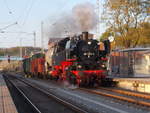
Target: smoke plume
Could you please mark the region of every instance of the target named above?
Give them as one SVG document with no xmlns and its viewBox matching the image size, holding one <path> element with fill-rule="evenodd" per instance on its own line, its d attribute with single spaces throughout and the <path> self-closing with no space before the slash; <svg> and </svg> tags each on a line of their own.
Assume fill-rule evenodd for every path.
<svg viewBox="0 0 150 113">
<path fill-rule="evenodd" d="M 98 21 L 98 18 L 94 10 L 94 6 L 93 5 L 89 3 L 84 3 L 86 4 L 81 4 L 74 7 L 72 11 L 73 11 L 73 16 L 75 19 L 77 25 L 81 31 L 88 31 L 94 28 L 96 25 Z"/>
<path fill-rule="evenodd" d="M 88 31 L 94 29 L 95 25 L 96 26 L 98 22 L 98 17 L 95 12 L 94 9 L 94 5 L 90 3 L 83 3 L 85 4 L 80 4 L 73 7 L 72 11 L 68 14 L 64 15 L 54 23 L 54 24 L 51 28 L 49 35 L 50 36 L 55 37 L 53 36 L 58 37 L 59 37 L 63 35 L 64 34 L 69 33 L 67 34 L 72 35 L 77 34 L 84 31 Z"/>
</svg>

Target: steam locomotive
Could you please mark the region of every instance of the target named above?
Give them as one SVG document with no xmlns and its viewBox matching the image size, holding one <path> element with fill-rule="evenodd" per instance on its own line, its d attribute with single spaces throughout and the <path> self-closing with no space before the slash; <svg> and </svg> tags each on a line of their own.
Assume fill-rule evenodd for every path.
<svg viewBox="0 0 150 113">
<path fill-rule="evenodd" d="M 107 74 L 107 65 L 106 67 L 107 59 L 107 55 L 109 54 L 110 50 L 110 45 L 109 40 L 105 40 L 102 44 L 102 45 L 96 40 L 91 37 L 88 32 L 83 32 L 82 34 L 77 36 L 71 37 L 67 37 L 56 42 L 54 42 L 50 43 L 50 46 L 47 52 L 41 56 L 37 54 L 33 55 L 32 58 L 28 58 L 23 60 L 23 62 L 24 72 L 33 76 L 40 76 L 61 81 L 67 81 L 71 84 L 74 84 L 80 86 L 92 86 L 96 84 L 101 84 L 102 80 L 106 78 Z M 31 67 L 27 69 L 25 68 L 30 65 Z M 37 55 L 40 57 L 35 57 Z"/>
</svg>

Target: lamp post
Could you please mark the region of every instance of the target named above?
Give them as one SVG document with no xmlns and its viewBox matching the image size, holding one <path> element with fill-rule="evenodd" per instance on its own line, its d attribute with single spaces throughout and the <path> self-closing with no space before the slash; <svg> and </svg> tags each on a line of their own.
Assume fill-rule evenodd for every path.
<svg viewBox="0 0 150 113">
<path fill-rule="evenodd" d="M 43 34 L 44 30 L 43 32 L 43 26 L 44 24 L 42 20 L 41 25 L 41 52 L 44 52 L 44 32 Z"/>
</svg>

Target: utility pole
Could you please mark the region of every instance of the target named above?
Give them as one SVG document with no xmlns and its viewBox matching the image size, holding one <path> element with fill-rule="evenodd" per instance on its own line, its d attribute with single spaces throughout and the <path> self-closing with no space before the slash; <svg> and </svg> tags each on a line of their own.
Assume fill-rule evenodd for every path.
<svg viewBox="0 0 150 113">
<path fill-rule="evenodd" d="M 99 5 L 99 0 L 97 0 L 96 5 L 97 3 L 97 8 L 96 9 L 98 17 L 97 31 L 96 29 L 97 32 L 98 37 L 99 36 L 100 30 L 100 25 L 99 27 L 100 23 L 100 5 L 99 7 L 100 3 Z"/>
<path fill-rule="evenodd" d="M 25 48 L 25 57 L 27 54 L 27 48 Z"/>
<path fill-rule="evenodd" d="M 35 30 L 33 34 L 34 38 L 34 49 L 36 46 L 36 34 Z"/>
<path fill-rule="evenodd" d="M 44 42 L 43 29 L 43 24 L 45 23 L 41 22 L 41 51 L 43 54 L 44 50 Z"/>
<path fill-rule="evenodd" d="M 20 38 L 20 57 L 21 59 L 23 55 L 22 54 L 22 38 Z"/>
</svg>

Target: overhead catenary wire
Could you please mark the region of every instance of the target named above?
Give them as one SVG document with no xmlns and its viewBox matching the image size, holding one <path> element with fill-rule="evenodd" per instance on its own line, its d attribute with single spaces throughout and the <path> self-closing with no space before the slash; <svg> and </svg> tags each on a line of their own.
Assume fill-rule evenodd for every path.
<svg viewBox="0 0 150 113">
<path fill-rule="evenodd" d="M 0 32 L 1 31 L 10 27 L 19 23 L 16 22 L 15 23 L 8 25 L 2 28 L 0 28 Z"/>
<path fill-rule="evenodd" d="M 25 17 L 23 19 L 23 23 L 22 24 L 16 24 L 19 28 L 21 30 L 21 32 L 24 26 L 25 25 L 30 13 L 35 2 L 35 0 L 30 0 L 30 5 L 27 4 L 25 8 L 26 12 L 25 10 L 26 14 L 25 12 Z M 8 2 L 5 0 L 3 0 L 4 3 L 6 7 L 9 12 L 12 12 L 8 5 Z M 16 37 L 17 38 L 19 38 L 20 37 L 22 33 L 19 33 L 19 31 Z M 17 19 L 16 23 L 18 23 L 18 22 L 22 15 L 22 12 L 19 17 Z M 7 26 L 4 28 L 2 29 L 5 29 L 11 25 Z M 14 16 L 13 14 L 12 16 Z M 1 29 L 0 28 L 0 30 L 1 30 Z"/>
<path fill-rule="evenodd" d="M 19 29 L 19 32 L 21 30 L 22 32 L 22 30 L 26 24 L 28 20 L 34 5 L 37 1 L 38 0 L 27 0 L 27 2 L 25 3 L 28 3 L 23 5 L 25 6 L 23 6 L 25 11 L 24 10 L 24 15 L 22 12 L 19 17 L 18 15 L 18 19 L 15 14 L 15 18 L 16 16 L 15 20 L 17 20 L 18 24 L 17 25 Z M 65 9 L 67 7 L 65 6 L 69 6 L 67 5 L 71 2 L 69 1 L 66 1 L 62 2 L 62 4 L 59 10 L 58 8 L 59 11 L 61 9 L 61 11 Z M 8 0 L 3 0 L 3 1 L 5 4 L 9 12 L 10 10 L 11 12 L 11 7 L 9 7 L 9 6 L 8 2 L 9 4 Z M 16 34 L 15 38 L 19 38 L 22 34 L 23 33 L 20 33 Z M 14 13 L 13 14 L 14 16 Z"/>
<path fill-rule="evenodd" d="M 22 25 L 23 27 L 25 25 L 30 13 L 35 2 L 35 0 L 32 0 L 31 3 L 31 4 L 26 14 L 26 16 Z"/>
<path fill-rule="evenodd" d="M 28 16 L 32 8 L 34 1 L 35 0 L 32 0 L 31 5 L 30 5 L 28 10 L 27 6 L 28 8 L 28 4 L 25 8 L 25 11 L 27 8 L 27 12 L 24 19 L 23 20 L 23 24 L 21 25 L 18 24 L 18 22 L 22 15 L 22 12 L 20 15 L 17 19 L 16 22 L 17 24 L 16 25 L 20 28 L 18 29 L 22 29 L 22 26 L 24 26 L 26 22 Z M 12 12 L 10 9 L 6 0 L 3 0 L 4 3 L 9 11 Z M 18 36 L 17 35 L 17 37 L 18 37 Z"/>
<path fill-rule="evenodd" d="M 35 2 L 35 0 L 32 0 L 31 3 L 31 4 L 27 10 L 27 12 L 24 19 L 23 23 L 20 25 L 19 26 L 21 30 L 19 31 L 21 32 L 22 31 L 23 27 L 21 26 L 25 26 L 26 23 L 30 13 Z M 19 33 L 18 34 L 17 38 L 21 36 L 21 33 Z"/>
<path fill-rule="evenodd" d="M 19 21 L 22 17 L 26 15 L 26 11 L 27 13 L 29 6 L 30 8 L 30 3 L 31 2 L 27 1 L 24 6 L 26 7 L 23 8 L 23 12 L 22 10 L 19 16 L 18 15 L 17 21 Z M 23 22 L 24 20 L 26 18 L 23 18 Z M 30 1 L 31 1 L 32 0 L 30 0 Z"/>
<path fill-rule="evenodd" d="M 12 10 L 10 9 L 6 0 L 3 0 L 4 3 L 10 15 L 11 13 L 12 15 Z"/>
</svg>

